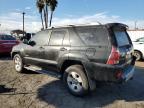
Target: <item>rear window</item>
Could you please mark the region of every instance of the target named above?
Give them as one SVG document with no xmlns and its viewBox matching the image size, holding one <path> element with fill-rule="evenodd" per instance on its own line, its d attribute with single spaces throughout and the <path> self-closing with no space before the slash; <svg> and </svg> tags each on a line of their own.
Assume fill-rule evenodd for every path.
<svg viewBox="0 0 144 108">
<path fill-rule="evenodd" d="M 107 45 L 108 43 L 108 33 L 107 29 L 103 28 L 92 28 L 88 27 L 90 28 L 86 27 L 80 27 L 82 28 L 77 28 L 77 31 L 78 35 L 86 45 L 92 46 L 99 45 Z"/>
<path fill-rule="evenodd" d="M 17 40 L 15 38 L 10 35 L 0 35 L 0 40 Z"/>
<path fill-rule="evenodd" d="M 118 46 L 123 46 L 131 44 L 130 43 L 130 41 L 126 32 L 124 31 L 114 31 L 114 32 Z"/>
</svg>

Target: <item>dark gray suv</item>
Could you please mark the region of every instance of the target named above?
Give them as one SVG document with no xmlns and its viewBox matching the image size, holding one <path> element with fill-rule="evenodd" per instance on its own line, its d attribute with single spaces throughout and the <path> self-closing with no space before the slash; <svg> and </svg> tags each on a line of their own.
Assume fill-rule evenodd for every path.
<svg viewBox="0 0 144 108">
<path fill-rule="evenodd" d="M 78 96 L 82 96 L 88 93 L 88 91 L 94 90 L 96 87 L 96 82 L 109 82 L 118 83 L 127 81 L 133 77 L 134 71 L 135 58 L 133 55 L 133 46 L 130 38 L 126 31 L 127 26 L 123 24 L 117 23 L 109 23 L 111 24 L 99 25 L 93 25 L 77 26 L 69 25 L 71 26 L 53 28 L 38 32 L 27 44 L 22 43 L 14 47 L 11 53 L 14 63 L 16 71 L 21 72 L 25 69 L 32 70 L 38 72 L 47 74 L 63 79 L 64 82 L 69 91 L 74 95 Z"/>
</svg>

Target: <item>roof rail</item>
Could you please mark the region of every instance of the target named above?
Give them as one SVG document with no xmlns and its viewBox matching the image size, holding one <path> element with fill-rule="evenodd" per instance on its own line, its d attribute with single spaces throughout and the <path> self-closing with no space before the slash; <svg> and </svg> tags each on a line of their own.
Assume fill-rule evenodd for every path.
<svg viewBox="0 0 144 108">
<path fill-rule="evenodd" d="M 81 24 L 69 25 L 67 26 L 81 26 L 90 25 L 94 25 L 90 23 L 84 23 L 86 24 Z M 103 24 L 98 21 L 95 21 L 100 25 L 101 25 Z"/>
<path fill-rule="evenodd" d="M 55 26 L 52 27 L 47 28 L 49 29 L 62 27 L 69 27 L 82 26 L 91 25 L 95 25 L 97 24 L 85 23 L 83 24 L 75 24 L 65 25 L 56 26 L 54 27 Z M 103 24 L 98 21 L 95 21 L 99 24 L 97 25 L 101 25 Z"/>
</svg>

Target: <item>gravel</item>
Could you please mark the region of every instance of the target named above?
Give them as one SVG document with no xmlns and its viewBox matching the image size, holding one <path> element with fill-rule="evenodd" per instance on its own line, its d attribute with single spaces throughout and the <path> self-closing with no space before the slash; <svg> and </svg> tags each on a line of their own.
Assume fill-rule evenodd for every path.
<svg viewBox="0 0 144 108">
<path fill-rule="evenodd" d="M 144 62 L 137 62 L 136 65 L 136 72 L 133 80 L 131 80 L 124 84 L 120 84 L 116 85 L 112 84 L 103 84 L 98 86 L 96 90 L 87 96 L 83 97 L 84 98 L 76 97 L 72 96 L 66 89 L 63 84 L 60 80 L 46 75 L 40 74 L 34 72 L 28 71 L 22 74 L 16 72 L 13 67 L 13 63 L 10 57 L 5 56 L 0 58 L 0 108 L 99 108 L 103 107 L 110 108 L 144 108 Z"/>
</svg>

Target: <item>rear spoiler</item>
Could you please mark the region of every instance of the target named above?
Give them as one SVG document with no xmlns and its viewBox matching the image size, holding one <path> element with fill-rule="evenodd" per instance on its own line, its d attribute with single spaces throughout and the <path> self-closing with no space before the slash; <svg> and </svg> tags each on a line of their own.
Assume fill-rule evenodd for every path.
<svg viewBox="0 0 144 108">
<path fill-rule="evenodd" d="M 116 28 L 114 27 L 118 28 L 117 27 L 128 29 L 128 26 L 124 24 L 120 23 L 110 23 L 106 24 L 106 27 L 109 28 Z"/>
</svg>

